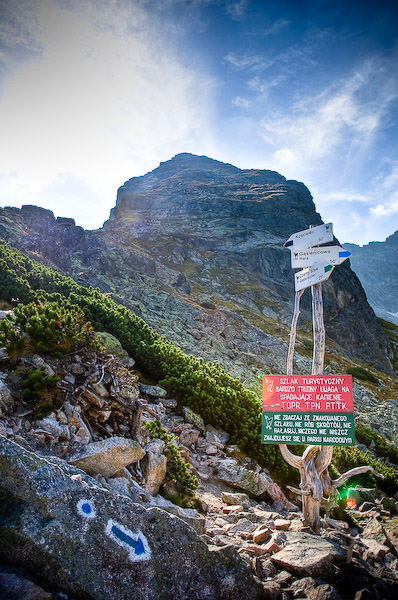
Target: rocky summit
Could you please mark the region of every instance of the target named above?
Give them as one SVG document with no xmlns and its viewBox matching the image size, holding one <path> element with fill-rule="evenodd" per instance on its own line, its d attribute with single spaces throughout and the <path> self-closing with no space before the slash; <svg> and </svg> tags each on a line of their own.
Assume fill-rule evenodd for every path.
<svg viewBox="0 0 398 600">
<path fill-rule="evenodd" d="M 55 218 L 51 211 L 29 206 L 0 209 L 0 237 L 37 259 L 71 276 L 84 285 L 90 285 L 110 294 L 187 352 L 220 362 L 230 372 L 251 384 L 258 373 L 284 373 L 286 366 L 287 347 L 294 300 L 294 277 L 290 262 L 290 250 L 282 246 L 291 234 L 322 222 L 309 191 L 302 183 L 287 180 L 274 171 L 242 169 L 207 158 L 185 153 L 176 156 L 144 176 L 132 178 L 119 188 L 116 203 L 102 229 L 86 232 L 70 218 Z M 335 270 L 323 287 L 325 320 L 329 360 L 338 361 L 343 357 L 363 361 L 386 373 L 392 373 L 387 339 L 367 299 L 362 287 L 348 260 Z M 301 301 L 301 315 L 297 341 L 296 370 L 306 373 L 310 367 L 308 353 L 311 335 L 311 294 L 306 290 Z"/>
</svg>

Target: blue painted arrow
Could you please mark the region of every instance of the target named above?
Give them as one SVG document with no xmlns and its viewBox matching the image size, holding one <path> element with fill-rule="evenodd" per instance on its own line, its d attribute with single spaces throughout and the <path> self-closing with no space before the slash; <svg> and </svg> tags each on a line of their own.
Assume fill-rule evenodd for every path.
<svg viewBox="0 0 398 600">
<path fill-rule="evenodd" d="M 134 554 L 140 555 L 145 553 L 145 549 L 142 540 L 139 538 L 136 540 L 124 532 L 116 526 L 112 524 L 111 532 L 121 541 L 129 545 L 134 549 Z"/>
<path fill-rule="evenodd" d="M 344 258 L 350 256 L 351 254 L 351 252 L 347 251 L 342 251 L 344 252 L 339 252 L 339 256 L 340 258 Z"/>
</svg>

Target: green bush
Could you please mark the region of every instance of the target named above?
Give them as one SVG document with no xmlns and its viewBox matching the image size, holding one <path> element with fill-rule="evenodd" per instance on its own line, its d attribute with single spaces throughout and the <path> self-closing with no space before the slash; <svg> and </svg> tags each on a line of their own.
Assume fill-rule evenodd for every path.
<svg viewBox="0 0 398 600">
<path fill-rule="evenodd" d="M 151 421 L 143 425 L 147 431 L 151 439 L 162 439 L 165 443 L 165 454 L 167 457 L 167 466 L 166 475 L 170 480 L 174 480 L 184 488 L 195 490 L 199 484 L 198 479 L 190 472 L 187 464 L 181 457 L 177 446 L 175 443 L 175 436 L 168 433 L 166 429 L 162 428 L 160 424 L 156 421 Z"/>
<path fill-rule="evenodd" d="M 261 440 L 261 399 L 256 393 L 245 388 L 240 380 L 229 375 L 220 366 L 186 354 L 158 333 L 140 318 L 123 306 L 117 304 L 107 295 L 102 295 L 98 289 L 82 287 L 73 280 L 51 270 L 41 264 L 36 263 L 6 244 L 0 244 L 0 299 L 14 301 L 18 298 L 28 304 L 35 301 L 56 303 L 67 307 L 79 307 L 87 319 L 97 331 L 106 331 L 118 338 L 122 345 L 137 362 L 137 366 L 141 367 L 155 378 L 179 401 L 189 406 L 203 417 L 206 423 L 225 430 L 230 434 L 231 443 L 237 443 L 242 450 L 269 470 L 278 481 L 297 484 L 299 474 L 284 461 L 277 445 L 262 445 Z"/>
<path fill-rule="evenodd" d="M 92 327 L 86 320 L 84 313 L 77 305 L 66 306 L 61 303 L 44 301 L 43 303 L 30 303 L 26 305 L 19 305 L 15 307 L 13 316 L 9 316 L 0 322 L 0 344 L 4 345 L 10 355 L 31 351 L 56 356 L 68 353 L 84 345 L 91 346 L 100 345 L 96 341 Z"/>
<path fill-rule="evenodd" d="M 375 451 L 378 456 L 388 458 L 392 462 L 398 465 L 398 448 L 391 443 L 388 443 L 386 439 L 372 429 L 362 424 L 357 424 L 355 430 L 355 434 L 358 441 L 369 447 L 373 440 L 375 444 Z"/>
<path fill-rule="evenodd" d="M 335 446 L 333 454 L 333 464 L 341 474 L 355 467 L 365 465 L 369 465 L 377 472 L 383 475 L 384 479 L 378 478 L 371 473 L 367 473 L 360 476 L 363 481 L 367 482 L 367 485 L 377 486 L 387 494 L 392 495 L 398 491 L 398 470 L 392 466 L 389 466 L 382 462 L 372 458 L 368 452 L 364 452 L 355 447 L 351 447 Z"/>
<path fill-rule="evenodd" d="M 361 367 L 354 367 L 347 369 L 347 373 L 358 379 L 365 380 L 363 381 L 368 381 L 377 385 L 380 384 L 380 380 L 367 370 Z"/>
<path fill-rule="evenodd" d="M 28 374 L 22 385 L 23 389 L 23 398 L 28 402 L 34 403 L 43 398 L 45 392 L 49 392 L 60 379 L 58 375 L 51 375 L 47 377 L 44 371 L 44 367 L 40 367 L 40 369 L 31 369 Z M 43 413 L 46 408 L 53 408 L 52 402 L 50 406 L 41 405 L 40 409 Z"/>
</svg>

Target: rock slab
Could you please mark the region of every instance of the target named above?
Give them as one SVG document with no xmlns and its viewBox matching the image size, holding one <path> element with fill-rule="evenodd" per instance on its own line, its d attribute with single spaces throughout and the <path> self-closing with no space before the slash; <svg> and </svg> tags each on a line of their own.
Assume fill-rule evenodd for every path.
<svg viewBox="0 0 398 600">
<path fill-rule="evenodd" d="M 45 459 L 0 436 L 0 559 L 9 564 L 21 565 L 30 572 L 40 572 L 43 583 L 72 596 L 97 600 L 160 600 L 191 598 L 197 600 L 256 600 L 263 597 L 262 587 L 232 548 L 212 549 L 182 520 L 157 508 L 146 509 L 128 498 L 104 489 L 93 478 L 58 458 Z"/>
<path fill-rule="evenodd" d="M 120 437 L 114 437 L 88 444 L 80 454 L 68 461 L 73 465 L 92 475 L 96 474 L 100 474 L 106 477 L 110 477 L 128 465 L 138 461 L 145 456 L 145 452 L 136 441 Z"/>
<path fill-rule="evenodd" d="M 346 553 L 341 547 L 329 540 L 310 534 L 293 532 L 289 535 L 287 544 L 283 549 L 276 553 L 271 557 L 272 561 L 278 566 L 298 576 L 306 576 L 317 577 L 323 575 L 331 570 L 334 563 L 342 560 L 346 557 Z"/>
</svg>

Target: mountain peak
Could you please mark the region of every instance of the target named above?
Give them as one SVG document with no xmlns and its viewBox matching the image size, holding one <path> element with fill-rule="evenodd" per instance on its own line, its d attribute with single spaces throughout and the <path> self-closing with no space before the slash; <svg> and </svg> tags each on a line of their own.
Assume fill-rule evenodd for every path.
<svg viewBox="0 0 398 600">
<path fill-rule="evenodd" d="M 174 167 L 183 168 L 199 168 L 204 170 L 225 169 L 231 169 L 234 171 L 240 171 L 239 168 L 231 164 L 216 160 L 203 155 L 197 155 L 185 152 L 183 153 L 179 153 L 169 160 L 161 163 L 159 168 L 169 165 Z"/>
</svg>

